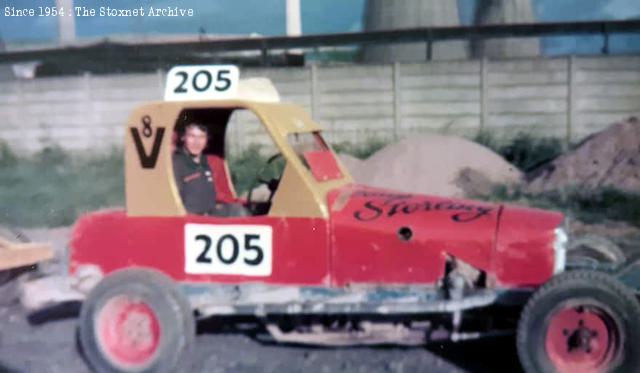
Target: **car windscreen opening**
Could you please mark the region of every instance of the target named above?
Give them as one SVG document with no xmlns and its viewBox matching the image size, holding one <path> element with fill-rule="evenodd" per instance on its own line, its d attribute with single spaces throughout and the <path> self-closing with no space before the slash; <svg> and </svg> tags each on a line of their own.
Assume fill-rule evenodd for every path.
<svg viewBox="0 0 640 373">
<path fill-rule="evenodd" d="M 317 181 L 322 182 L 339 179 L 343 177 L 342 173 L 333 153 L 329 148 L 324 140 L 318 131 L 312 132 L 292 133 L 287 136 L 288 142 L 305 167 L 309 170 Z"/>
</svg>

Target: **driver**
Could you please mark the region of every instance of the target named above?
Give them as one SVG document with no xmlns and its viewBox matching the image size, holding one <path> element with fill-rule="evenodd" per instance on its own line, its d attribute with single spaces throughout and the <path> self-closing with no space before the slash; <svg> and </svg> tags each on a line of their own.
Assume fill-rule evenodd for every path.
<svg viewBox="0 0 640 373">
<path fill-rule="evenodd" d="M 185 208 L 190 214 L 225 216 L 247 216 L 246 210 L 239 204 L 217 204 L 215 186 L 213 179 L 213 174 L 203 153 L 208 143 L 208 128 L 203 124 L 192 122 L 186 125 L 181 139 L 183 146 L 175 151 L 173 155 L 173 166 L 176 183 Z"/>
</svg>

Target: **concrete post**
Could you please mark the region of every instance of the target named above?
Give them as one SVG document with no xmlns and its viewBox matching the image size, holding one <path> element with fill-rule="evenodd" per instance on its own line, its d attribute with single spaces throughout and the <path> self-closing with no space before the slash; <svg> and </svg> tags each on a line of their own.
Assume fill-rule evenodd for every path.
<svg viewBox="0 0 640 373">
<path fill-rule="evenodd" d="M 310 84 L 311 114 L 312 118 L 317 119 L 315 117 L 318 112 L 317 109 L 318 84 L 317 75 L 317 65 L 312 64 L 310 70 Z"/>
<path fill-rule="evenodd" d="M 287 36 L 299 36 L 302 34 L 301 23 L 300 0 L 286 0 L 286 30 Z"/>
<path fill-rule="evenodd" d="M 286 0 L 286 32 L 287 36 L 298 36 L 302 35 L 301 17 L 300 0 Z M 302 49 L 292 49 L 287 52 L 290 54 L 298 55 L 302 54 Z"/>
<path fill-rule="evenodd" d="M 576 93 L 575 86 L 575 56 L 569 56 L 567 60 L 567 100 L 566 143 L 567 148 L 571 145 L 572 135 L 574 125 Z"/>
<path fill-rule="evenodd" d="M 393 111 L 394 115 L 393 130 L 393 138 L 395 142 L 399 139 L 398 133 L 401 127 L 402 114 L 401 109 L 401 83 L 400 66 L 397 62 L 393 64 L 392 72 L 393 96 Z"/>
<path fill-rule="evenodd" d="M 490 112 L 489 103 L 490 83 L 488 77 L 489 60 L 485 57 L 480 60 L 480 98 L 481 96 L 480 109 L 481 114 L 480 123 L 480 132 L 484 131 L 488 125 Z"/>
<path fill-rule="evenodd" d="M 92 91 L 91 80 L 91 72 L 84 72 L 83 77 L 83 83 L 85 92 L 84 96 L 84 100 L 86 104 L 86 108 L 85 109 L 88 113 L 89 117 L 87 119 L 97 122 L 101 119 L 99 117 L 93 109 Z"/>
<path fill-rule="evenodd" d="M 56 4 L 57 10 L 63 9 L 64 16 L 59 15 L 56 17 L 58 22 L 58 30 L 59 42 L 62 44 L 69 44 L 74 42 L 76 37 L 74 7 L 73 0 L 56 0 Z"/>
<path fill-rule="evenodd" d="M 86 71 L 83 75 L 84 82 L 85 88 L 85 99 L 87 102 L 91 102 L 91 73 Z"/>
<path fill-rule="evenodd" d="M 156 73 L 157 73 L 158 82 L 160 91 L 162 95 L 162 98 L 164 98 L 165 82 L 165 73 L 163 69 L 157 69 Z"/>
</svg>

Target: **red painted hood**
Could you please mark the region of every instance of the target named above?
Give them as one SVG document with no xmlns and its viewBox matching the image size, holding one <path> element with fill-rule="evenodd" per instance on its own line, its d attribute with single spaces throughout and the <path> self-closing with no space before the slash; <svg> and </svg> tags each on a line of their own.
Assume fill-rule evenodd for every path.
<svg viewBox="0 0 640 373">
<path fill-rule="evenodd" d="M 486 271 L 489 278 L 502 285 L 526 285 L 537 282 L 543 282 L 551 276 L 553 267 L 553 229 L 561 222 L 561 215 L 533 209 L 513 208 L 484 202 L 399 192 L 357 185 L 350 185 L 334 191 L 329 195 L 333 241 L 333 263 L 336 269 L 334 281 L 338 286 L 353 282 L 434 283 L 444 276 L 446 256 L 452 256 L 480 270 Z M 520 266 L 524 264 L 529 266 L 526 280 L 518 279 L 518 268 L 504 269 L 511 263 Z M 503 211 L 509 211 L 510 220 L 505 229 L 500 229 Z M 534 263 L 523 263 L 528 258 L 541 262 L 540 267 Z M 522 238 L 516 246 L 511 245 L 519 234 Z M 527 246 L 525 237 L 531 238 L 532 245 Z M 503 239 L 499 246 L 499 232 Z"/>
</svg>

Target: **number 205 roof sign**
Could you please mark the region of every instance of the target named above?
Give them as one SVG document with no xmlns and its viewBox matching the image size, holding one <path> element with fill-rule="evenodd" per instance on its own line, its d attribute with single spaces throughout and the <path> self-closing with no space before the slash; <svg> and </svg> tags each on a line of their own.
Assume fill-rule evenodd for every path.
<svg viewBox="0 0 640 373">
<path fill-rule="evenodd" d="M 192 65 L 190 66 L 177 66 L 172 68 L 167 75 L 164 98 L 167 101 L 219 100 L 236 98 L 239 84 L 239 69 L 233 65 Z"/>
</svg>

